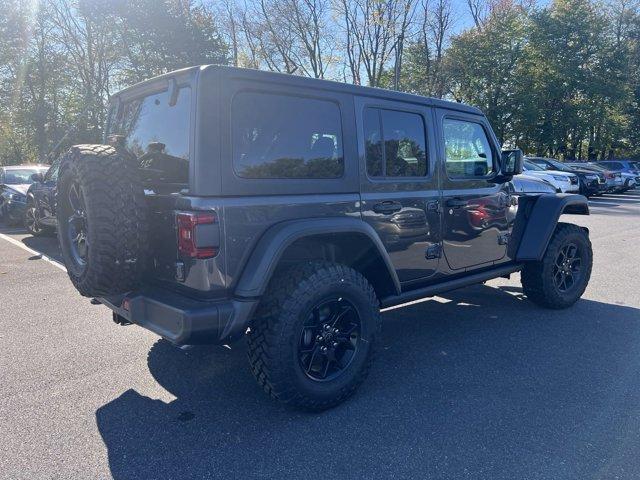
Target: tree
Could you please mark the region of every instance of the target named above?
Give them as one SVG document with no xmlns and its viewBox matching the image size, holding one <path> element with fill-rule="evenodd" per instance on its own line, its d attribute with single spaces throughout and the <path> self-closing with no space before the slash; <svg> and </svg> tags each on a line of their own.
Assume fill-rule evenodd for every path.
<svg viewBox="0 0 640 480">
<path fill-rule="evenodd" d="M 420 4 L 420 28 L 416 40 L 410 42 L 407 50 L 402 87 L 410 92 L 442 99 L 449 91 L 447 72 L 444 66 L 445 51 L 453 24 L 452 15 L 452 9 L 450 0 L 422 0 Z"/>
<path fill-rule="evenodd" d="M 490 17 L 486 19 L 482 29 L 473 29 L 454 37 L 447 55 L 447 66 L 452 94 L 456 100 L 479 106 L 485 113 L 502 143 L 518 136 L 514 129 L 514 109 L 517 105 L 516 98 L 521 102 L 526 101 L 522 96 L 521 86 L 522 74 L 526 75 L 520 67 L 523 63 L 527 41 L 528 20 L 522 9 L 514 5 L 508 5 L 501 9 L 494 9 Z"/>
<path fill-rule="evenodd" d="M 359 84 L 361 79 L 360 70 L 364 69 L 369 86 L 379 86 L 383 80 L 385 70 L 394 54 L 400 54 L 398 48 L 404 40 L 409 28 L 415 6 L 415 0 L 341 0 L 338 5 L 338 11 L 344 22 L 343 29 L 346 44 L 347 60 L 351 74 L 352 82 Z"/>
<path fill-rule="evenodd" d="M 551 6 L 533 14 L 530 42 L 530 52 L 532 59 L 530 74 L 533 78 L 537 99 L 539 115 L 536 122 L 535 149 L 539 154 L 562 155 L 571 158 L 579 156 L 584 148 L 590 158 L 607 156 L 612 146 L 611 135 L 622 127 L 623 119 L 613 112 L 624 95 L 621 74 L 621 51 L 612 43 L 606 19 L 596 6 L 587 0 L 556 0 Z"/>
<path fill-rule="evenodd" d="M 176 1 L 166 0 L 137 0 L 129 1 L 119 0 L 107 11 L 107 15 L 111 15 L 118 34 L 115 51 L 121 59 L 115 76 L 120 84 L 129 84 L 141 81 L 157 75 L 181 68 L 202 64 L 228 64 L 228 48 L 220 33 L 212 10 L 191 0 Z"/>
</svg>

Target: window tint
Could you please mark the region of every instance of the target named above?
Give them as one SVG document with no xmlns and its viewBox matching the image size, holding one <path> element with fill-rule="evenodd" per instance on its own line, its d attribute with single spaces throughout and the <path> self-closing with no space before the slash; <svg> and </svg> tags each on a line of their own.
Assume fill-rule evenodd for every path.
<svg viewBox="0 0 640 480">
<path fill-rule="evenodd" d="M 189 175 L 190 103 L 191 91 L 189 87 L 179 88 L 176 98 L 172 99 L 170 90 L 127 102 L 122 107 L 111 123 L 109 135 L 123 135 L 126 148 L 135 156 L 147 182 L 156 186 L 164 184 L 187 184 Z"/>
<path fill-rule="evenodd" d="M 493 171 L 493 154 L 486 133 L 480 124 L 460 120 L 444 119 L 443 124 L 445 147 L 446 169 L 450 177 L 485 177 Z"/>
<path fill-rule="evenodd" d="M 373 177 L 385 176 L 390 177 L 421 177 L 427 175 L 426 149 L 425 128 L 422 116 L 417 114 L 384 109 L 366 108 L 364 114 L 365 154 L 368 174 Z"/>
<path fill-rule="evenodd" d="M 340 111 L 338 105 L 332 102 L 322 100 L 290 96 L 251 92 L 242 92 L 233 99 L 232 112 L 233 163 L 235 171 L 239 176 L 247 178 L 334 178 L 342 177 L 344 166 Z"/>
</svg>

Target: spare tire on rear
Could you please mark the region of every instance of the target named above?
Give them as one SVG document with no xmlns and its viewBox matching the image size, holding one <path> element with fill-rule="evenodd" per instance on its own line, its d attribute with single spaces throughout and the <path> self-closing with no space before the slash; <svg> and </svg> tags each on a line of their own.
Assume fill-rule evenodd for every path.
<svg viewBox="0 0 640 480">
<path fill-rule="evenodd" d="M 71 148 L 62 159 L 58 181 L 57 204 L 58 238 L 69 277 L 78 291 L 85 296 L 98 297 L 126 293 L 140 285 L 147 265 L 147 214 L 143 188 L 137 166 L 130 156 L 107 145 L 78 145 Z"/>
</svg>

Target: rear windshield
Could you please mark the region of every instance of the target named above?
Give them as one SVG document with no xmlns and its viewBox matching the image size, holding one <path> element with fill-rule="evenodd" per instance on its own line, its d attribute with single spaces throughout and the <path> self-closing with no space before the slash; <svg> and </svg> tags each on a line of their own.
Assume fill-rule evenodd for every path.
<svg viewBox="0 0 640 480">
<path fill-rule="evenodd" d="M 189 87 L 183 87 L 174 92 L 169 90 L 129 101 L 122 104 L 118 112 L 115 112 L 110 122 L 109 136 L 118 135 L 126 148 L 136 159 L 147 187 L 159 191 L 156 193 L 176 192 L 188 187 L 189 175 L 190 115 L 191 91 Z"/>
</svg>

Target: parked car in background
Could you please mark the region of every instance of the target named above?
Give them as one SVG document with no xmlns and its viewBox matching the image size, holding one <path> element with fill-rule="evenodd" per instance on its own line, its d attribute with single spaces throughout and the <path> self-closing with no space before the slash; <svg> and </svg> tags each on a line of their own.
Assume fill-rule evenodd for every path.
<svg viewBox="0 0 640 480">
<path fill-rule="evenodd" d="M 550 158 L 542 157 L 527 157 L 528 160 L 547 170 L 555 170 L 574 174 L 578 176 L 579 181 L 580 193 L 588 197 L 601 194 L 606 190 L 606 179 L 603 173 L 572 166 Z"/>
<path fill-rule="evenodd" d="M 23 218 L 24 224 L 29 233 L 36 236 L 46 233 L 51 233 L 56 227 L 56 188 L 60 162 L 56 160 L 45 174 L 41 173 L 34 176 L 34 182 L 29 188 L 26 193 L 26 206 Z"/>
<path fill-rule="evenodd" d="M 620 172 L 616 172 L 606 167 L 593 162 L 568 162 L 565 164 L 572 166 L 597 172 L 601 172 L 605 175 L 606 181 L 606 192 L 611 193 L 621 193 L 624 189 L 624 182 Z"/>
<path fill-rule="evenodd" d="M 556 187 L 547 181 L 541 178 L 531 175 L 521 174 L 513 177 L 511 183 L 513 187 L 512 193 L 517 196 L 528 195 L 535 195 L 547 193 L 557 193 Z"/>
<path fill-rule="evenodd" d="M 574 174 L 555 170 L 547 170 L 528 160 L 524 160 L 523 172 L 530 176 L 538 177 L 552 184 L 556 188 L 558 193 L 577 193 L 580 189 L 578 177 Z"/>
<path fill-rule="evenodd" d="M 621 173 L 625 184 L 625 188 L 629 189 L 636 188 L 640 183 L 640 162 L 636 162 L 627 160 L 613 160 L 609 161 L 600 161 L 598 164 L 610 169 L 610 170 Z"/>
<path fill-rule="evenodd" d="M 26 202 L 27 190 L 33 181 L 31 177 L 35 174 L 40 174 L 46 171 L 49 166 L 43 165 L 17 165 L 0 167 L 0 219 L 11 225 L 20 224 L 23 218 L 26 207 Z"/>
</svg>

